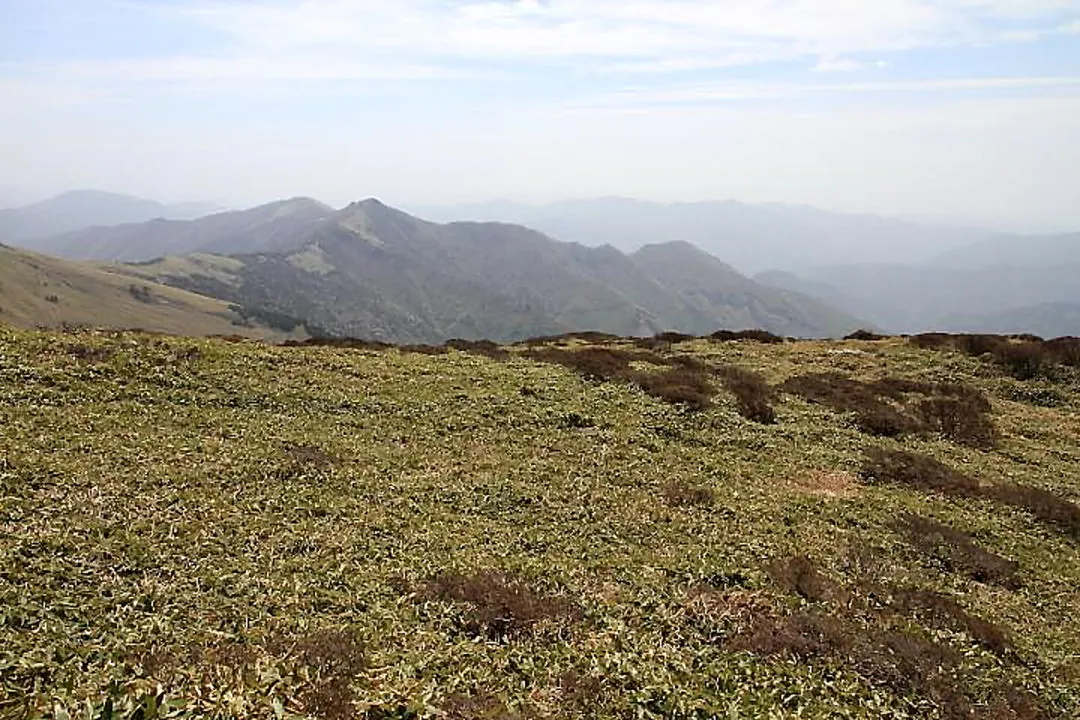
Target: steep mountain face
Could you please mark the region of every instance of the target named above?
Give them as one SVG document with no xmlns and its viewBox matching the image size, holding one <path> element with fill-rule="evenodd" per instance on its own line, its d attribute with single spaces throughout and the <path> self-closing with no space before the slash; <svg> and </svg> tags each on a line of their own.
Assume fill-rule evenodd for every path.
<svg viewBox="0 0 1080 720">
<path fill-rule="evenodd" d="M 0 237 L 11 243 L 27 244 L 31 241 L 95 226 L 109 226 L 127 223 L 140 223 L 157 218 L 190 219 L 213 212 L 213 206 L 201 203 L 190 203 L 167 205 L 149 200 L 111 193 L 89 190 L 81 190 L 67 193 L 35 204 L 17 208 L 0 210 Z M 43 249 L 31 244 L 29 249 Z"/>
<path fill-rule="evenodd" d="M 179 289 L 115 274 L 94 266 L 45 256 L 0 245 L 0 322 L 23 327 L 85 325 L 126 329 L 140 329 L 184 335 L 245 335 L 255 337 L 278 338 L 285 334 L 258 323 L 247 321 L 221 300 L 202 296 Z"/>
<path fill-rule="evenodd" d="M 168 255 L 180 255 L 198 252 L 229 254 L 288 250 L 306 239 L 306 233 L 333 214 L 333 209 L 309 198 L 294 198 L 242 211 L 224 212 L 188 221 L 157 219 L 150 222 L 129 223 L 110 227 L 92 227 L 24 244 L 37 251 L 74 259 L 134 262 L 146 261 Z"/>
<path fill-rule="evenodd" d="M 859 263 L 904 263 L 925 261 L 947 250 L 995 237 L 995 233 L 927 225 L 869 215 L 834 213 L 811 208 L 773 204 L 753 205 L 729 201 L 664 204 L 620 198 L 603 198 L 562 202 L 540 207 L 503 203 L 449 207 L 429 207 L 418 210 L 423 216 L 446 221 L 464 217 L 518 223 L 534 228 L 556 239 L 592 246 L 611 244 L 623 251 L 633 251 L 648 244 L 685 241 L 727 261 L 742 272 L 751 273 L 774 269 L 801 271 L 819 265 Z"/>
<path fill-rule="evenodd" d="M 435 342 L 454 337 L 510 340 L 571 330 L 592 329 L 626 335 L 672 330 L 701 334 L 721 328 L 764 327 L 773 331 L 813 336 L 837 335 L 861 324 L 812 300 L 758 285 L 708 255 L 681 247 L 657 248 L 631 258 L 610 247 L 590 248 L 556 241 L 524 227 L 494 223 L 463 222 L 440 225 L 423 221 L 371 199 L 348 207 L 293 238 L 286 249 L 265 248 L 254 253 L 233 255 L 228 261 L 205 255 L 130 266 L 125 271 L 225 299 L 257 313 L 304 319 L 311 330 L 400 342 Z M 684 286 L 679 267 L 692 274 L 693 285 Z"/>
</svg>

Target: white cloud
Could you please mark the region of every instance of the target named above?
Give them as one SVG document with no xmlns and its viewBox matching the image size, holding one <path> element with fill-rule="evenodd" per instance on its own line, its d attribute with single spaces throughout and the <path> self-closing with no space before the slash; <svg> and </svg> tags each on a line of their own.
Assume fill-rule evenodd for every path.
<svg viewBox="0 0 1080 720">
<path fill-rule="evenodd" d="M 173 68 L 188 68 L 199 80 L 218 67 L 223 75 L 251 76 L 252 70 L 238 72 L 238 66 L 267 66 L 259 76 L 349 78 L 355 71 L 367 78 L 382 64 L 391 67 L 390 77 L 401 76 L 401 68 L 467 63 L 523 65 L 562 63 L 610 72 L 665 72 L 819 58 L 819 70 L 853 69 L 859 54 L 955 44 L 1008 42 L 1057 31 L 1070 9 L 1080 10 L 1080 0 L 730 0 L 199 0 L 165 5 L 144 0 L 126 0 L 131 12 L 157 13 L 210 28 L 226 40 L 218 55 L 202 57 L 202 65 L 178 58 Z M 343 72 L 342 66 L 365 70 Z"/>
<path fill-rule="evenodd" d="M 847 72 L 859 70 L 863 68 L 864 64 L 849 58 L 835 57 L 821 57 L 813 68 L 817 72 Z"/>
<path fill-rule="evenodd" d="M 959 91 L 983 91 L 990 92 L 1013 91 L 1040 91 L 1052 97 L 1067 95 L 1075 97 L 1080 89 L 1080 76 L 1060 77 L 980 77 L 928 80 L 843 83 L 754 83 L 738 82 L 689 85 L 659 89 L 647 88 L 625 90 L 600 96 L 584 103 L 569 103 L 562 107 L 567 112 L 609 111 L 614 110 L 622 112 L 666 105 L 697 105 L 741 101 L 793 99 L 806 97 L 851 94 L 939 93 Z"/>
</svg>

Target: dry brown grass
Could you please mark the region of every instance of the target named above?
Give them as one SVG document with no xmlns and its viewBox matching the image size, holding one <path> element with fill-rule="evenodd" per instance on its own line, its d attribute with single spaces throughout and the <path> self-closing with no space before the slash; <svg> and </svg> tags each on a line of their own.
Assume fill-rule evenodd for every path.
<svg viewBox="0 0 1080 720">
<path fill-rule="evenodd" d="M 856 476 L 851 473 L 840 471 L 829 471 L 819 470 L 796 476 L 787 483 L 796 491 L 812 495 L 838 499 L 848 499 L 856 497 L 859 493 L 859 487 Z"/>
</svg>

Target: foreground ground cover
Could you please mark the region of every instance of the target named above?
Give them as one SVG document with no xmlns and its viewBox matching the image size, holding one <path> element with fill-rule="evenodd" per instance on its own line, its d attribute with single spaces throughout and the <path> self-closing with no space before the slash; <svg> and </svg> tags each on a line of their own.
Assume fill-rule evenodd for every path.
<svg viewBox="0 0 1080 720">
<path fill-rule="evenodd" d="M 1080 380 L 1069 365 L 1022 380 L 987 359 L 896 340 L 783 343 L 674 338 L 634 342 L 596 336 L 500 348 L 462 343 L 453 348 L 301 347 L 91 331 L 44 333 L 0 329 L 0 717 L 649 717 L 1068 718 L 1080 716 L 1080 539 L 1073 510 L 1080 497 Z"/>
</svg>

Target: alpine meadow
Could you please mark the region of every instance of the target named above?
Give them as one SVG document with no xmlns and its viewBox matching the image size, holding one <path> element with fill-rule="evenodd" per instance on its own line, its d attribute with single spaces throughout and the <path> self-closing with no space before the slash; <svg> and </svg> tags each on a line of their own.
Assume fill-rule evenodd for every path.
<svg viewBox="0 0 1080 720">
<path fill-rule="evenodd" d="M 4 329 L 0 338 L 2 531 L 0 709 L 5 717 L 137 718 L 234 717 L 348 718 L 781 717 L 1069 718 L 1079 713 L 1080 563 L 1080 375 L 1077 344 L 945 336 L 788 342 L 764 332 L 626 339 L 586 332 L 507 346 L 463 341 L 444 346 L 401 346 L 338 340 L 271 345 L 238 338 L 187 339 L 154 334 L 70 329 L 50 332 Z M 1040 358 L 1032 374 L 998 359 L 1019 354 Z"/>
<path fill-rule="evenodd" d="M 1080 712 L 1080 0 L 0 0 L 0 720 L 1078 720 Z"/>
</svg>

